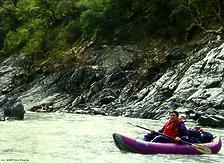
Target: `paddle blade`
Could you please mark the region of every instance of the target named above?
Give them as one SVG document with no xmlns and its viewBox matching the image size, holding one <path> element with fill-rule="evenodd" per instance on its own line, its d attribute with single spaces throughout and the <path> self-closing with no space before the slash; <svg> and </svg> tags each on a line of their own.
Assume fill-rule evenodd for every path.
<svg viewBox="0 0 224 163">
<path fill-rule="evenodd" d="M 199 144 L 192 144 L 192 148 L 193 147 L 200 152 L 206 154 L 212 154 L 212 153 L 211 149 L 203 145 Z"/>
</svg>

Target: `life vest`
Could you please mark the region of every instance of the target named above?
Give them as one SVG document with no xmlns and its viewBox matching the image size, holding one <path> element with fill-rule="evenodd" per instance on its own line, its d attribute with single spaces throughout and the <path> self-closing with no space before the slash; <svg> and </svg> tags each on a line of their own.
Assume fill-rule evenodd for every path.
<svg viewBox="0 0 224 163">
<path fill-rule="evenodd" d="M 178 127 L 179 125 L 185 123 L 181 120 L 176 120 L 175 122 L 171 122 L 170 120 L 168 121 L 167 121 L 162 130 L 164 135 L 170 136 L 174 138 L 181 136 L 179 134 Z"/>
</svg>

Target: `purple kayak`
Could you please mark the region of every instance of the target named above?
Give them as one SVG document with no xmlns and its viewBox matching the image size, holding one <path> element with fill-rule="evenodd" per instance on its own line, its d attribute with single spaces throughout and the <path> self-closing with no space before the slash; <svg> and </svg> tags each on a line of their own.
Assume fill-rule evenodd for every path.
<svg viewBox="0 0 224 163">
<path fill-rule="evenodd" d="M 222 144 L 220 136 L 217 136 L 213 141 L 209 143 L 197 144 L 188 145 L 176 143 L 161 143 L 149 142 L 137 139 L 132 138 L 115 133 L 113 135 L 114 142 L 117 147 L 118 148 L 122 151 L 129 152 L 144 154 L 155 154 L 159 153 L 164 154 L 193 154 L 191 155 L 198 154 L 206 154 L 200 151 L 200 148 L 198 151 L 198 146 L 201 147 L 206 148 L 210 150 L 211 154 L 216 154 L 220 151 Z M 191 146 L 194 145 L 196 146 Z"/>
</svg>

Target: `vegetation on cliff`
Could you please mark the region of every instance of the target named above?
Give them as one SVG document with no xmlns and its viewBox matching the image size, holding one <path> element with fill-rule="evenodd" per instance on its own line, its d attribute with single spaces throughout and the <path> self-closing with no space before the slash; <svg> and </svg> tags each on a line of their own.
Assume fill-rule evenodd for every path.
<svg viewBox="0 0 224 163">
<path fill-rule="evenodd" d="M 90 47 L 99 47 L 104 44 L 112 45 L 123 44 L 138 44 L 147 41 L 152 42 L 152 39 L 169 41 L 176 45 L 179 42 L 189 42 L 193 37 L 203 33 L 215 33 L 220 32 L 224 25 L 224 0 L 172 0 L 170 1 L 158 0 L 69 0 L 0 0 L 0 56 L 21 55 L 31 56 L 42 61 L 47 59 L 51 60 L 54 64 L 63 62 L 73 66 L 83 64 L 85 64 L 85 54 L 82 52 Z"/>
</svg>

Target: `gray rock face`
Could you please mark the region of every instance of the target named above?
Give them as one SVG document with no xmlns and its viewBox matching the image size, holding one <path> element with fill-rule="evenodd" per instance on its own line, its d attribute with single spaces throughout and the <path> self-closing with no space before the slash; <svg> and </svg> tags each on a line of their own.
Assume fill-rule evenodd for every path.
<svg viewBox="0 0 224 163">
<path fill-rule="evenodd" d="M 204 113 L 203 117 L 197 117 L 198 121 L 197 122 L 202 125 L 222 126 L 223 122 L 223 118 L 215 118 L 210 115 L 220 115 L 224 107 L 224 89 L 223 85 L 224 81 L 224 43 L 222 45 L 209 51 L 205 57 L 201 60 L 193 64 L 185 72 L 182 70 L 186 69 L 186 64 L 182 63 L 177 66 L 175 70 L 168 70 L 160 79 L 150 86 L 150 90 L 145 98 L 141 101 L 135 104 L 133 108 L 139 108 L 143 106 L 148 109 L 145 109 L 143 114 L 145 118 L 152 118 L 152 114 L 156 118 L 160 118 L 160 115 L 164 113 L 171 108 L 179 108 L 191 110 L 196 114 L 197 112 L 201 111 Z M 212 108 L 217 111 L 212 113 L 208 111 L 208 110 Z M 155 102 L 160 102 L 158 106 L 155 106 Z"/>
<path fill-rule="evenodd" d="M 5 117 L 8 117 L 16 119 L 21 120 L 24 118 L 25 111 L 23 106 L 21 100 L 18 100 L 20 99 L 14 97 L 9 99 L 5 96 L 3 94 L 0 98 L 0 108 L 1 106 L 0 114 L 0 118 L 1 120 L 5 120 Z"/>
<path fill-rule="evenodd" d="M 1 107 L 0 114 L 0 119 L 3 120 L 6 118 L 4 117 L 8 117 L 16 119 L 23 119 L 24 117 L 25 111 L 23 106 L 21 100 L 19 100 L 17 95 L 16 94 L 12 95 L 3 95 L 1 94 L 6 94 L 11 90 L 12 90 L 15 85 L 14 85 L 16 82 L 16 76 L 24 73 L 23 69 L 20 67 L 24 61 L 26 59 L 23 57 L 14 58 L 16 57 L 11 57 L 6 60 L 0 63 L 0 86 L 1 90 L 0 95 L 0 109 Z"/>
<path fill-rule="evenodd" d="M 64 112 L 82 114 L 95 114 L 118 116 L 123 116 L 156 119 L 160 119 L 165 117 L 169 109 L 174 108 L 183 113 L 189 118 L 193 119 L 202 125 L 209 125 L 215 127 L 224 127 L 224 121 L 224 43 L 220 47 L 212 48 L 206 47 L 196 52 L 189 54 L 185 61 L 181 62 L 167 69 L 165 73 L 159 76 L 161 77 L 152 83 L 146 84 L 142 84 L 143 71 L 139 69 L 130 69 L 132 62 L 135 57 L 143 57 L 142 52 L 135 46 L 130 46 L 106 47 L 101 50 L 94 53 L 89 59 L 91 66 L 74 68 L 60 72 L 49 74 L 35 74 L 32 79 L 23 84 L 19 79 L 27 72 L 21 67 L 21 62 L 24 58 L 19 59 L 11 58 L 1 63 L 0 70 L 1 92 L 0 105 L 2 105 L 4 115 L 22 117 L 25 112 L 24 110 L 48 112 Z M 14 98 L 17 100 L 10 100 Z"/>
<path fill-rule="evenodd" d="M 136 95 L 137 100 L 127 108 L 125 115 L 134 117 L 149 118 L 160 119 L 161 115 L 165 115 L 168 109 L 174 108 L 178 108 L 178 110 L 193 110 L 194 114 L 193 118 L 201 125 L 207 125 L 212 124 L 212 126 L 219 126 L 223 124 L 222 118 L 218 118 L 220 123 L 212 123 L 212 120 L 216 121 L 216 119 L 211 117 L 209 121 L 203 120 L 206 118 L 202 118 L 196 113 L 201 111 L 204 113 L 203 117 L 209 117 L 211 113 L 211 115 L 220 115 L 223 110 L 224 100 L 224 91 L 223 87 L 224 79 L 224 58 L 224 44 L 209 51 L 206 49 L 202 50 L 194 55 L 202 57 L 204 52 L 205 57 L 201 60 L 193 64 L 187 69 L 188 63 L 181 63 L 174 68 L 176 69 L 169 69 L 159 80 L 145 88 L 140 91 Z M 217 111 L 212 113 L 208 111 L 208 110 L 212 108 Z M 144 96 L 142 97 L 142 93 Z"/>
</svg>

